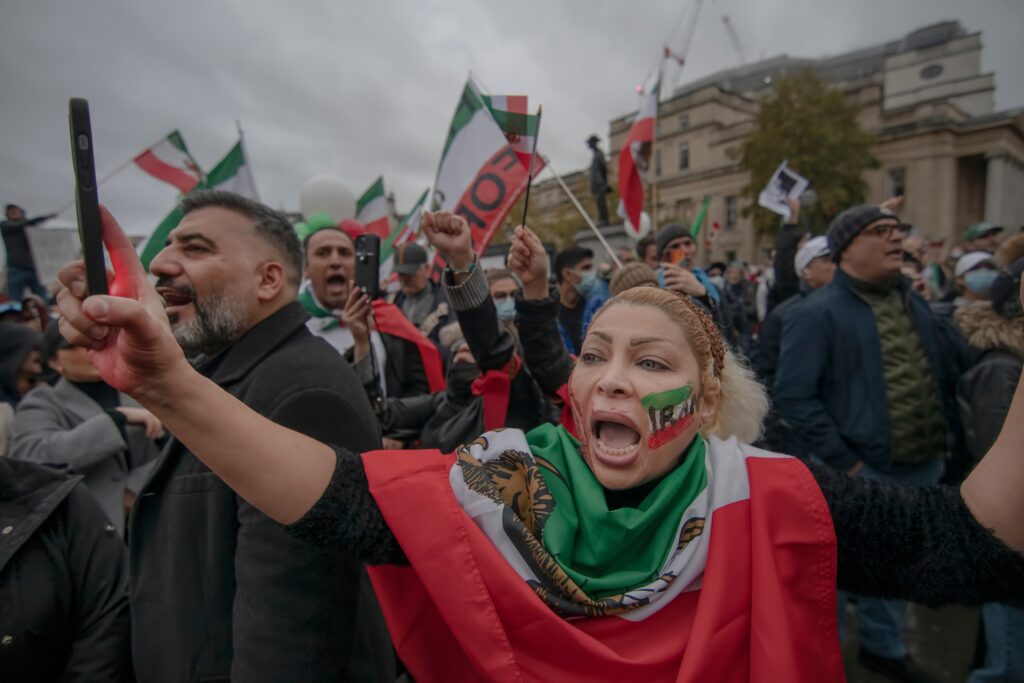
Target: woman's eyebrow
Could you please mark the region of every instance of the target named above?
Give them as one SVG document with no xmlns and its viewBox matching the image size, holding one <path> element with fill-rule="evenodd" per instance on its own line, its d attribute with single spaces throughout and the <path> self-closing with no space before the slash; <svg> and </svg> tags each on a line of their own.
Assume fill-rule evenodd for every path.
<svg viewBox="0 0 1024 683">
<path fill-rule="evenodd" d="M 638 337 L 630 340 L 630 346 L 633 347 L 647 344 L 660 342 L 667 343 L 671 343 L 668 339 L 659 337 Z"/>
<path fill-rule="evenodd" d="M 612 343 L 612 337 L 605 333 L 598 331 L 591 330 L 590 334 L 608 343 Z"/>
</svg>

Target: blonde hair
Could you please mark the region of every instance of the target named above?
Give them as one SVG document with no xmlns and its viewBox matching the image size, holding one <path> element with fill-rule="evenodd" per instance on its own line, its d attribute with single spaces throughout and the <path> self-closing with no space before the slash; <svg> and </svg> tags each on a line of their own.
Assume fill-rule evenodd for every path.
<svg viewBox="0 0 1024 683">
<path fill-rule="evenodd" d="M 650 287 L 640 287 L 623 291 L 606 302 L 594 316 L 592 324 L 608 309 L 617 303 L 650 306 L 662 311 L 681 326 L 696 357 L 701 371 L 702 396 L 718 396 L 717 408 L 711 423 L 702 429 L 702 433 L 725 439 L 735 435 L 741 442 L 750 443 L 761 437 L 764 418 L 768 411 L 769 403 L 764 387 L 758 382 L 746 361 L 729 350 L 716 325 L 707 313 L 685 296 Z"/>
</svg>

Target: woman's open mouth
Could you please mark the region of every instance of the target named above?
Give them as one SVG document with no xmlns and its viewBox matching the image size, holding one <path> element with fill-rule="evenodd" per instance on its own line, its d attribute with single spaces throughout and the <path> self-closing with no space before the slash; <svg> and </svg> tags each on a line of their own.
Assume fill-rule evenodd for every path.
<svg viewBox="0 0 1024 683">
<path fill-rule="evenodd" d="M 641 435 L 635 424 L 624 415 L 608 412 L 597 412 L 593 415 L 591 427 L 593 454 L 602 464 L 613 467 L 622 468 L 632 466 L 639 456 Z"/>
</svg>

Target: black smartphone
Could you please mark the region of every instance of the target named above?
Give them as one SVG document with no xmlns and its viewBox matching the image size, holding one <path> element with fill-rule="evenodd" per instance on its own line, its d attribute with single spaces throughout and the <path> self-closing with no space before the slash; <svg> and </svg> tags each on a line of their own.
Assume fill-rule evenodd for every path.
<svg viewBox="0 0 1024 683">
<path fill-rule="evenodd" d="M 372 234 L 364 234 L 358 236 L 355 241 L 355 284 L 366 292 L 372 300 L 379 297 L 380 271 L 380 237 Z"/>
<path fill-rule="evenodd" d="M 88 103 L 84 98 L 71 98 L 69 104 L 69 123 L 72 158 L 75 177 L 75 193 L 79 235 L 86 269 L 88 295 L 107 294 L 107 281 L 103 247 L 93 149 L 94 149 Z"/>
</svg>

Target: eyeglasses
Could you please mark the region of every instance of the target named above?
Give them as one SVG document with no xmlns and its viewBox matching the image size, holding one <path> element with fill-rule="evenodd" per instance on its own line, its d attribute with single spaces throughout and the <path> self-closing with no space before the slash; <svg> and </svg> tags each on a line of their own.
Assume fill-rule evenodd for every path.
<svg viewBox="0 0 1024 683">
<path fill-rule="evenodd" d="M 894 232 L 899 236 L 903 236 L 909 233 L 909 226 L 898 223 L 879 223 L 865 228 L 861 233 L 888 239 L 892 236 Z"/>
</svg>

